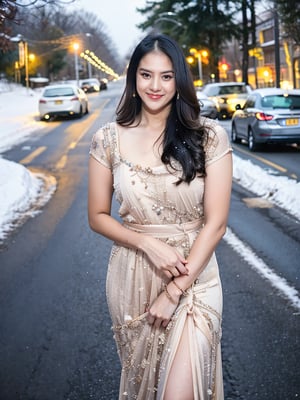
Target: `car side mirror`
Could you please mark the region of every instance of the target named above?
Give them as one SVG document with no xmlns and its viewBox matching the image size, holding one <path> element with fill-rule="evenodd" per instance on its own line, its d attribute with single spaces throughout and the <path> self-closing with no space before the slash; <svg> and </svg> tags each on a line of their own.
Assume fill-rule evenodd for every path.
<svg viewBox="0 0 300 400">
<path fill-rule="evenodd" d="M 241 110 L 242 108 L 240 104 L 236 104 L 235 109 L 237 110 Z"/>
</svg>

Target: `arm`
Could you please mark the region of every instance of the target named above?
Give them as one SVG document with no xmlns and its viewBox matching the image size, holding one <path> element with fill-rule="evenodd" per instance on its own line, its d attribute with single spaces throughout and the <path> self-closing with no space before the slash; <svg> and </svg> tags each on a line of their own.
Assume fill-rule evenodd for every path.
<svg viewBox="0 0 300 400">
<path fill-rule="evenodd" d="M 89 162 L 89 177 L 88 200 L 88 218 L 91 229 L 100 234 L 120 244 L 120 245 L 145 252 L 153 265 L 163 272 L 167 278 L 187 273 L 187 268 L 185 267 L 186 261 L 175 249 L 159 240 L 126 228 L 111 216 L 111 207 L 113 191 L 113 178 L 111 170 L 103 165 L 91 156 Z"/>
<path fill-rule="evenodd" d="M 227 220 L 229 211 L 232 180 L 232 159 L 231 152 L 227 154 L 207 167 L 207 175 L 205 179 L 204 210 L 205 225 L 194 242 L 187 260 L 188 261 L 189 275 L 176 277 L 176 283 L 180 289 L 184 290 L 188 289 L 199 275 L 204 269 L 211 257 L 217 245 L 226 231 Z M 176 308 L 176 303 L 171 308 L 170 299 L 166 299 L 166 293 L 162 293 L 151 306 L 148 319 L 149 323 L 155 323 L 155 326 L 166 326 Z M 178 302 L 182 293 L 171 281 L 167 286 L 168 291 L 175 303 Z"/>
</svg>

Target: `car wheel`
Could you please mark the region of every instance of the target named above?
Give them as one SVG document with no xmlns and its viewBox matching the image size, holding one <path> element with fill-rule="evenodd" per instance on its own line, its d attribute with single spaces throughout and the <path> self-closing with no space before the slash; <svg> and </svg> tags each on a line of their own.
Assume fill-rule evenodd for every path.
<svg viewBox="0 0 300 400">
<path fill-rule="evenodd" d="M 232 124 L 231 135 L 231 141 L 235 143 L 241 143 L 241 139 L 239 138 L 238 137 L 236 129 L 235 124 Z"/>
<path fill-rule="evenodd" d="M 259 145 L 257 143 L 253 134 L 253 132 L 251 128 L 249 128 L 248 135 L 248 146 L 249 150 L 253 152 L 258 150 L 259 149 Z"/>
</svg>

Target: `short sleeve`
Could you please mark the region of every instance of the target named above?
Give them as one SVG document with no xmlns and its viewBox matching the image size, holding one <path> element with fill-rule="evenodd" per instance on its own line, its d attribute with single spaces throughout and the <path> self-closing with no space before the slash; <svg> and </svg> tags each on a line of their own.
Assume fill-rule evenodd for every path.
<svg viewBox="0 0 300 400">
<path fill-rule="evenodd" d="M 207 166 L 220 159 L 227 154 L 232 151 L 232 147 L 231 147 L 227 133 L 223 127 L 218 124 L 214 122 L 210 127 L 209 132 L 207 143 L 205 147 L 206 155 L 206 166 Z"/>
<path fill-rule="evenodd" d="M 108 135 L 108 131 L 107 127 L 101 127 L 93 136 L 92 141 L 90 147 L 89 154 L 104 166 L 110 169 L 112 168 L 110 157 L 110 143 Z"/>
</svg>

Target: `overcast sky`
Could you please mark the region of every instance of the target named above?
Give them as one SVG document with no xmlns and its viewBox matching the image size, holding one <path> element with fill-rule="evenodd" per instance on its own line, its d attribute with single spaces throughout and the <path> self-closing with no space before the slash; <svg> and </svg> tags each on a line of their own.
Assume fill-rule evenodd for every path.
<svg viewBox="0 0 300 400">
<path fill-rule="evenodd" d="M 147 0 L 75 0 L 74 4 L 71 6 L 77 9 L 81 9 L 83 8 L 87 11 L 93 12 L 103 21 L 107 28 L 107 32 L 114 42 L 121 56 L 125 56 L 139 41 L 144 35 L 135 25 L 143 21 L 143 17 L 140 13 L 136 12 L 136 8 L 145 6 Z"/>
</svg>

